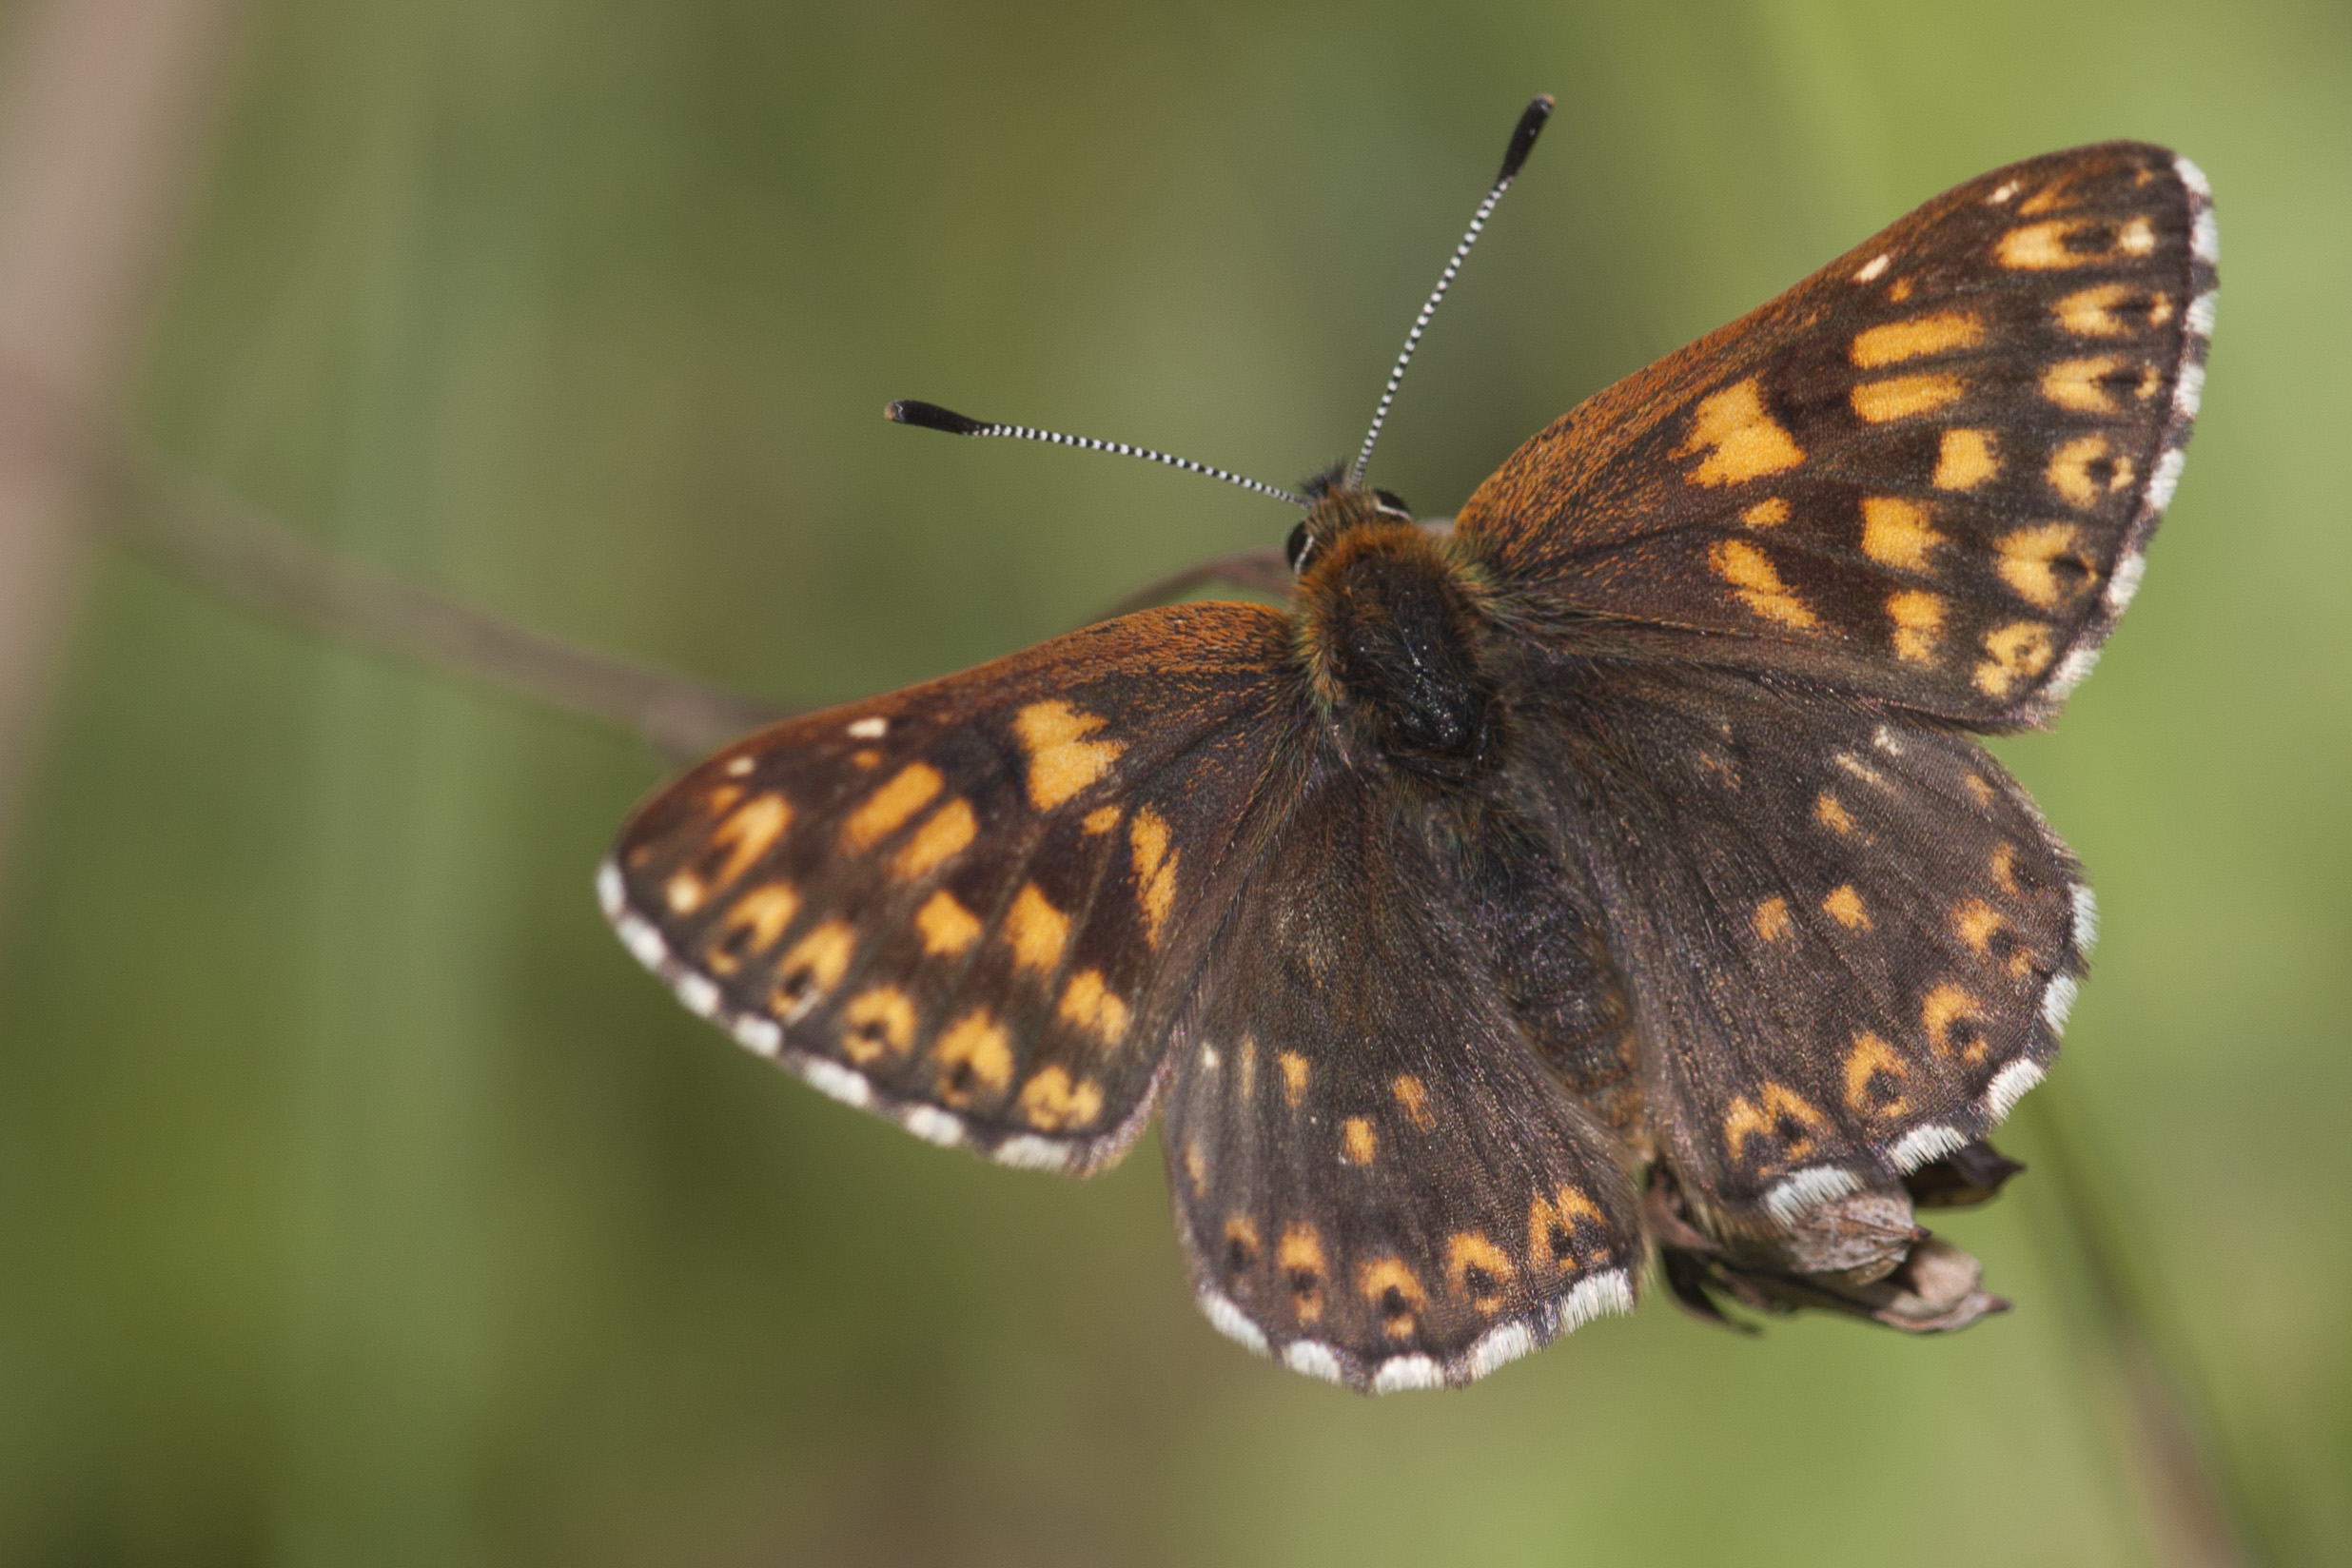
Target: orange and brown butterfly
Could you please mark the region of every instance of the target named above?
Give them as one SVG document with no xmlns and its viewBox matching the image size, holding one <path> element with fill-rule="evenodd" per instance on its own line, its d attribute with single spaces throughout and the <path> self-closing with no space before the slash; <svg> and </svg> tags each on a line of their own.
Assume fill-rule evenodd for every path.
<svg viewBox="0 0 2352 1568">
<path fill-rule="evenodd" d="M 1310 483 L 1289 545 L 1291 605 L 1198 601 L 1125 616 L 950 678 L 780 724 L 729 747 L 657 793 L 626 824 L 599 883 L 622 941 L 695 1011 L 832 1096 L 1007 1163 L 1083 1174 L 1119 1158 L 1157 1112 L 1194 1290 L 1217 1328 L 1295 1369 L 1373 1391 L 1466 1382 L 1599 1313 L 1627 1310 L 1651 1269 L 1691 1308 L 1832 1306 L 1911 1330 L 1958 1327 L 1997 1307 L 1971 1260 L 1916 1225 L 1917 1208 L 1987 1198 L 2014 1168 L 1982 1141 L 2050 1063 L 2094 931 L 2077 863 L 1971 732 L 2044 723 L 2086 673 L 2141 578 L 2144 549 L 2178 481 L 2213 321 L 2216 240 L 2206 181 L 2167 150 L 2116 142 L 2014 164 L 1945 193 L 1762 308 L 1589 400 L 1518 451 L 1446 523 L 1419 521 L 1353 465 Z M 904 403 L 893 417 L 967 433 L 1054 437 Z M 1540 99 L 1522 121 L 1473 238 L 1549 112 Z"/>
</svg>

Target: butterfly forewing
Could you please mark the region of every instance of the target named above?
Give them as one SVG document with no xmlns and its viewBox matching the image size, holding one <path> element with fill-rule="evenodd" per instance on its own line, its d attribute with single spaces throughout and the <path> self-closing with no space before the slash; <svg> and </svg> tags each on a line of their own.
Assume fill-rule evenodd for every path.
<svg viewBox="0 0 2352 1568">
<path fill-rule="evenodd" d="M 1253 875 L 1203 972 L 1200 992 L 1178 1036 L 1165 1125 L 1171 1190 L 1203 1305 L 1222 1329 L 1298 1370 L 1374 1391 L 1469 1381 L 1601 1311 L 1629 1309 L 1641 1245 L 1622 1147 L 1574 1100 L 1513 1017 L 1425 843 L 1393 795 L 1343 772 L 1327 774 Z"/>
<path fill-rule="evenodd" d="M 602 882 L 609 911 L 634 951 L 671 982 L 687 1004 L 834 1095 L 892 1115 L 934 1142 L 968 1142 L 1009 1162 L 1087 1169 L 1117 1155 L 1147 1115 L 1166 1031 L 1219 911 L 1248 862 L 1247 810 L 1299 723 L 1285 622 L 1262 606 L 1181 606 L 1111 621 L 954 677 L 778 725 L 726 750 L 654 796 L 622 832 Z"/>
<path fill-rule="evenodd" d="M 1961 1147 L 1998 1124 L 2052 1056 L 2090 936 L 2091 904 L 2071 858 L 1994 761 L 1970 738 L 1921 726 L 1897 727 L 1840 695 L 1729 672 L 1631 666 L 1557 670 L 1543 685 L 1552 705 L 1526 762 L 1556 780 L 1559 828 L 1594 878 L 1633 1001 L 1649 1121 L 1683 1183 L 1713 1208 L 1761 1224 L 1788 1221 L 1813 1203 L 1904 1173 Z"/>
<path fill-rule="evenodd" d="M 1463 507 L 1457 527 L 1547 612 L 1598 614 L 1642 623 L 1624 635 L 1664 653 L 1804 673 L 1980 728 L 2043 719 L 2080 679 L 2139 582 L 2143 548 L 2171 496 L 2200 394 L 2216 289 L 2213 219 L 2202 174 L 2165 149 L 2122 142 L 2050 155 L 1992 172 L 1938 198 L 1764 307 L 1592 399 L 1524 446 Z"/>
</svg>

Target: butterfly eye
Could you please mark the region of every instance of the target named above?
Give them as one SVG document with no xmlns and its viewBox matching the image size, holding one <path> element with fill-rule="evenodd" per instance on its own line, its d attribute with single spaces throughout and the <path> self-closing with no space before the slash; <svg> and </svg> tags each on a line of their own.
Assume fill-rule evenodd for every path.
<svg viewBox="0 0 2352 1568">
<path fill-rule="evenodd" d="M 1394 492 L 1382 489 L 1374 489 L 1373 494 L 1377 507 L 1382 514 L 1409 521 L 1414 520 L 1414 515 L 1408 503 Z"/>
<path fill-rule="evenodd" d="M 1285 545 L 1285 555 L 1289 566 L 1294 573 L 1302 570 L 1305 560 L 1314 547 L 1315 539 L 1303 519 L 1291 532 Z"/>
</svg>

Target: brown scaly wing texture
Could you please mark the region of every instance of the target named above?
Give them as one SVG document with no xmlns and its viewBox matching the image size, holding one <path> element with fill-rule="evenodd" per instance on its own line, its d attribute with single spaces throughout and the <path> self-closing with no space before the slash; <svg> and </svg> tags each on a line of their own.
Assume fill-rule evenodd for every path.
<svg viewBox="0 0 2352 1568">
<path fill-rule="evenodd" d="M 1148 1117 L 1171 1024 L 1219 918 L 1254 858 L 1252 802 L 1293 787 L 1269 776 L 1303 721 L 1286 619 L 1264 606 L 1204 603 L 1144 613 L 1090 628 L 952 677 L 788 722 L 725 749 L 653 796 L 625 826 L 598 879 L 601 901 L 626 945 L 694 1009 L 826 1092 L 940 1144 L 966 1144 L 1006 1163 L 1086 1172 L 1117 1158 Z"/>
<path fill-rule="evenodd" d="M 2217 235 L 2205 177 L 2165 148 L 2114 142 L 2041 157 L 1985 175 L 1942 195 L 1768 304 L 1593 398 L 1528 442 L 1469 499 L 1456 529 L 1480 544 L 1533 618 L 1623 617 L 1622 644 L 1666 655 L 1799 673 L 1981 729 L 2041 722 L 2082 677 L 2140 581 L 2144 549 L 2174 490 L 2201 389 L 2215 303 Z"/>
<path fill-rule="evenodd" d="M 1823 1202 L 1876 1189 L 1989 1132 L 2041 1076 L 2056 1047 L 2094 931 L 2094 908 L 2073 859 L 1998 765 L 1974 740 L 1945 729 L 1893 724 L 1843 694 L 1735 671 L 1559 658 L 1547 673 L 1528 672 L 1528 774 L 1548 785 L 1534 791 L 1594 884 L 1641 1045 L 1641 1090 L 1652 1133 L 1685 1190 L 1715 1216 L 1751 1234 L 1786 1225 Z"/>
<path fill-rule="evenodd" d="M 1164 1131 L 1178 1222 L 1202 1305 L 1220 1330 L 1297 1371 L 1373 1392 L 1468 1382 L 1600 1312 L 1630 1310 L 1642 1245 L 1623 1151 L 1570 1094 L 1510 1011 L 1451 884 L 1407 819 L 1418 807 L 1401 793 L 1344 770 L 1325 771 L 1251 878 L 1203 971 L 1199 993 L 1175 1039 Z"/>
</svg>

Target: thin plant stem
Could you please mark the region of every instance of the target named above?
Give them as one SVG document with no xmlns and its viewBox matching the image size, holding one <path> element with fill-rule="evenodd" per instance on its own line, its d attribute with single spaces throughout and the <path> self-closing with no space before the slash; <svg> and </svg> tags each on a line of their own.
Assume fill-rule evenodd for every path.
<svg viewBox="0 0 2352 1568">
<path fill-rule="evenodd" d="M 91 475 L 97 526 L 182 577 L 244 608 L 569 713 L 632 731 L 672 761 L 684 761 L 798 710 L 549 637 L 377 567 L 337 553 L 262 512 L 139 451 L 93 421 L 76 419 L 19 380 L 0 388 L 0 439 L 17 450 L 37 442 L 53 458 L 61 447 Z"/>
<path fill-rule="evenodd" d="M 2220 1460 L 2215 1426 L 2200 1382 L 2168 1334 L 2160 1333 L 2149 1291 L 2127 1260 L 2130 1249 L 2109 1204 L 2097 1192 L 2069 1115 L 2050 1085 L 2027 1100 L 2022 1116 L 2036 1146 L 2039 1202 L 2059 1222 L 2045 1241 L 2065 1255 L 2051 1260 L 2054 1274 L 2082 1282 L 2085 1335 L 2122 1393 L 2130 1457 L 2154 1533 L 2176 1568 L 2252 1568 L 2257 1562 L 2246 1499 Z"/>
</svg>

